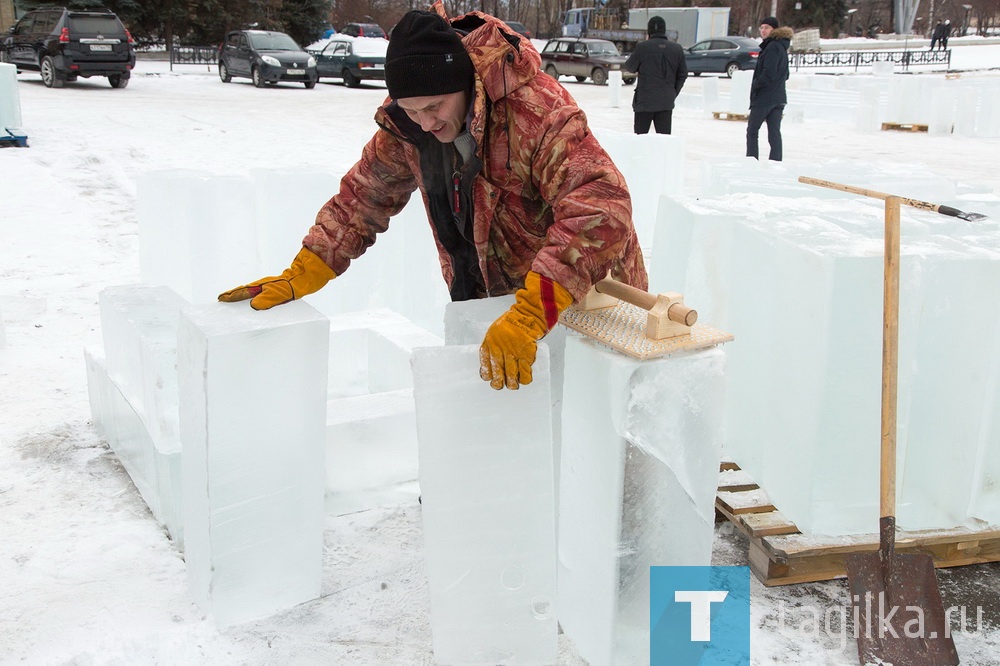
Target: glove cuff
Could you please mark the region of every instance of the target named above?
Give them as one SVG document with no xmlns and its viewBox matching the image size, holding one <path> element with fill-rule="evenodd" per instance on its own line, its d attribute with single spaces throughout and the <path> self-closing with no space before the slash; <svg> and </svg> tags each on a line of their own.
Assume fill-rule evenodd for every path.
<svg viewBox="0 0 1000 666">
<path fill-rule="evenodd" d="M 552 279 L 530 270 L 525 278 L 525 287 L 515 292 L 516 301 L 511 310 L 520 316 L 521 324 L 530 329 L 536 339 L 540 339 L 555 326 L 561 313 L 573 303 L 573 297 L 568 291 Z"/>
</svg>

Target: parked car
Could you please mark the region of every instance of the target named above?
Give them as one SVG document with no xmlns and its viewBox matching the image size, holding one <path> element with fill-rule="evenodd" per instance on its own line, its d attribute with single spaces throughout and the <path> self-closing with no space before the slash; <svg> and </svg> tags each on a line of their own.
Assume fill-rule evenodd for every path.
<svg viewBox="0 0 1000 666">
<path fill-rule="evenodd" d="M 27 12 L 0 42 L 0 61 L 14 64 L 18 70 L 39 71 L 44 85 L 50 88 L 60 88 L 66 82 L 96 76 L 107 77 L 112 88 L 123 88 L 127 85 L 136 61 L 132 37 L 117 16 L 109 10 L 76 11 L 63 8 L 48 7 Z"/>
<path fill-rule="evenodd" d="M 315 59 L 307 53 L 288 35 L 280 32 L 257 30 L 241 30 L 228 33 L 219 53 L 219 76 L 224 83 L 230 82 L 233 77 L 249 77 L 257 88 L 280 82 L 302 82 L 307 89 L 314 88 L 319 77 Z"/>
<path fill-rule="evenodd" d="M 725 73 L 730 79 L 736 71 L 755 69 L 760 50 L 760 42 L 751 38 L 731 36 L 723 38 L 716 37 L 698 42 L 686 50 L 685 56 L 689 73 L 697 76 L 703 73 Z"/>
<path fill-rule="evenodd" d="M 627 58 L 621 55 L 614 43 L 606 40 L 585 38 L 556 38 L 548 41 L 541 53 L 542 67 L 544 72 L 557 79 L 563 75 L 575 76 L 578 82 L 582 82 L 589 78 L 597 85 L 604 85 L 607 81 L 609 71 L 620 71 Z M 623 79 L 626 83 L 632 83 L 638 75 L 634 73 L 622 71 Z"/>
<path fill-rule="evenodd" d="M 531 39 L 531 34 L 524 24 L 516 21 L 505 21 L 506 24 L 513 30 L 526 38 Z"/>
<path fill-rule="evenodd" d="M 355 37 L 374 37 L 388 39 L 384 30 L 376 24 L 368 23 L 348 23 L 339 31 L 343 34 Z"/>
<path fill-rule="evenodd" d="M 341 78 L 347 87 L 357 88 L 363 80 L 385 80 L 384 65 L 388 41 L 384 40 L 358 38 L 338 34 L 328 39 L 311 46 L 307 50 L 315 59 L 320 77 Z"/>
</svg>

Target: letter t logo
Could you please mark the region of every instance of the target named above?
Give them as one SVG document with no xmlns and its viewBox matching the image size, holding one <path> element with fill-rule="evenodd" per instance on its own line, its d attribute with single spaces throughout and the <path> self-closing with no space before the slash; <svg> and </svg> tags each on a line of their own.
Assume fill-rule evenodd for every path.
<svg viewBox="0 0 1000 666">
<path fill-rule="evenodd" d="M 721 602 L 728 596 L 728 591 L 721 590 L 711 591 L 683 590 L 676 590 L 674 594 L 674 601 L 691 603 L 691 621 L 690 640 L 706 642 L 711 640 L 711 602 Z"/>
</svg>

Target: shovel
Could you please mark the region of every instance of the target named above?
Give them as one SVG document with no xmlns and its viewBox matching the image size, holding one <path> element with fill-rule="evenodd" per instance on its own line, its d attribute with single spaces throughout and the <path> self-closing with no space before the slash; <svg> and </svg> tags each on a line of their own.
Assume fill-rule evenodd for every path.
<svg viewBox="0 0 1000 666">
<path fill-rule="evenodd" d="M 885 234 L 881 426 L 879 551 L 849 554 L 846 563 L 850 593 L 855 609 L 855 631 L 861 663 L 890 663 L 896 666 L 952 666 L 960 664 L 944 611 L 931 556 L 927 554 L 900 554 L 895 552 L 895 505 L 898 309 L 899 299 L 900 205 L 910 200 L 873 193 L 868 195 L 885 199 Z"/>
<path fill-rule="evenodd" d="M 898 199 L 901 204 L 970 221 L 980 221 L 989 217 L 980 213 L 964 212 L 951 207 L 918 200 L 900 197 L 893 197 Z M 885 193 L 803 176 L 798 178 L 798 182 L 839 190 L 873 198 L 885 200 L 893 196 Z"/>
</svg>

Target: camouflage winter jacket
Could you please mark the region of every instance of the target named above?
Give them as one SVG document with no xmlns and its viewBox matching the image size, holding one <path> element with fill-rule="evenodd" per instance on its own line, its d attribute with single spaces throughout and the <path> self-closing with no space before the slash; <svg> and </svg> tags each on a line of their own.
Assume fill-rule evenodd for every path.
<svg viewBox="0 0 1000 666">
<path fill-rule="evenodd" d="M 586 118 L 567 91 L 552 78 L 539 72 L 540 58 L 536 49 L 491 16 L 475 12 L 453 20 L 475 67 L 474 97 L 467 121 L 481 168 L 468 184 L 474 211 L 472 237 L 485 291 L 476 296 L 506 295 L 521 287 L 529 269 L 552 278 L 579 300 L 593 283 L 607 275 L 646 290 L 647 277 L 638 241 L 631 220 L 631 201 L 624 178 L 590 132 Z M 405 127 L 404 117 L 389 99 L 374 117 L 381 128 L 364 148 L 360 161 L 343 177 L 339 192 L 321 210 L 303 243 L 340 274 L 375 241 L 376 234 L 387 229 L 390 217 L 403 209 L 413 191 L 419 187 L 430 218 L 431 210 L 421 168 L 419 127 Z M 444 247 L 437 227 L 434 231 L 444 278 L 451 289 L 455 274 L 453 257 Z"/>
</svg>

